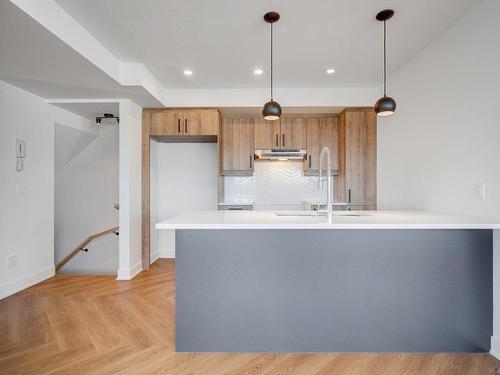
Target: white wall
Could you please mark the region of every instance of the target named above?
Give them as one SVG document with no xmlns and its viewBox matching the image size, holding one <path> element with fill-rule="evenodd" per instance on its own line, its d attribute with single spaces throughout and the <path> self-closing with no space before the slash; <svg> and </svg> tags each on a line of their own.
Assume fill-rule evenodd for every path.
<svg viewBox="0 0 500 375">
<path fill-rule="evenodd" d="M 391 117 L 378 120 L 378 208 L 419 208 L 447 212 L 500 218 L 500 153 L 499 149 L 500 131 L 500 118 L 497 113 L 500 100 L 500 1 L 490 0 L 481 3 L 470 13 L 433 42 L 405 67 L 391 77 L 389 84 L 389 94 L 396 98 L 398 105 L 397 112 Z M 475 184 L 486 183 L 486 201 L 475 198 Z"/>
<path fill-rule="evenodd" d="M 54 187 L 53 183 L 54 169 L 54 146 L 53 113 L 47 104 L 38 97 L 0 81 L 0 256 L 0 299 L 54 275 L 54 243 L 53 239 L 54 217 Z M 26 154 L 24 170 L 17 173 L 15 153 L 16 138 L 23 138 L 26 143 Z M 17 255 L 17 266 L 13 269 L 7 269 L 7 257 L 11 255 Z M 16 195 L 16 184 L 23 184 L 27 192 L 23 195 Z"/>
<path fill-rule="evenodd" d="M 500 218 L 500 118 L 498 113 L 500 95 L 500 0 L 485 0 L 432 43 L 407 65 L 391 77 L 389 84 L 389 94 L 396 98 L 398 105 L 397 112 L 390 118 L 379 120 L 378 127 L 378 205 L 380 209 L 403 208 L 415 208 L 495 218 Z M 499 233 L 495 230 L 494 253 L 494 325 L 492 341 L 492 353 L 500 359 L 500 246 Z M 475 193 L 475 185 L 486 183 L 486 200 L 479 199 Z"/>
<path fill-rule="evenodd" d="M 161 221 L 188 211 L 199 210 L 217 210 L 217 188 L 218 172 L 217 145 L 213 143 L 158 143 L 152 148 L 151 159 L 151 185 L 156 184 L 157 205 L 156 222 Z M 158 248 L 151 247 L 151 260 L 160 257 L 173 257 L 175 253 L 175 238 L 174 231 L 158 230 Z M 151 221 L 155 220 L 152 214 Z M 157 152 L 154 156 L 153 149 Z"/>
<path fill-rule="evenodd" d="M 118 212 L 113 205 L 118 203 L 118 149 L 119 127 L 115 125 L 101 125 L 98 137 L 86 132 L 56 124 L 55 148 L 56 154 L 55 191 L 55 255 L 56 263 L 86 238 L 91 235 L 113 227 L 118 226 Z M 118 238 L 112 234 L 95 240 L 86 247 L 90 250 L 86 253 L 80 252 L 58 272 L 74 274 L 116 274 L 118 267 Z"/>
<path fill-rule="evenodd" d="M 129 280 L 136 276 L 142 269 L 141 242 L 141 167 L 142 127 L 142 108 L 133 102 L 125 99 L 120 101 L 119 114 L 120 120 L 119 143 L 119 203 L 120 207 L 119 216 L 120 235 L 119 240 L 119 259 L 118 280 Z"/>
</svg>

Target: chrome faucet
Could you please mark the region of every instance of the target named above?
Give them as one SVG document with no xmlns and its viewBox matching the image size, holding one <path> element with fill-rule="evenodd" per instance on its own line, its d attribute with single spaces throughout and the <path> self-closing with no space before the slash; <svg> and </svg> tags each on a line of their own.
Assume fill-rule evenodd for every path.
<svg viewBox="0 0 500 375">
<path fill-rule="evenodd" d="M 327 215 L 330 220 L 333 214 L 332 198 L 331 163 L 330 151 L 328 147 L 323 147 L 320 154 L 320 165 L 319 170 L 318 189 L 322 188 L 322 183 L 325 182 L 325 178 L 323 176 L 323 171 L 324 161 L 325 155 L 327 158 L 327 171 L 326 175 L 327 191 L 327 197 L 326 208 L 323 212 Z"/>
</svg>

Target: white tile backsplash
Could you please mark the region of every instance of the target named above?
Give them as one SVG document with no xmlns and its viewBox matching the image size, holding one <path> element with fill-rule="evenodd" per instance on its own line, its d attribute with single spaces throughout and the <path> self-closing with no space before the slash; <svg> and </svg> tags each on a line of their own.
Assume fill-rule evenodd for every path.
<svg viewBox="0 0 500 375">
<path fill-rule="evenodd" d="M 226 176 L 224 179 L 224 202 L 254 202 L 254 177 L 246 177 Z"/>
<path fill-rule="evenodd" d="M 254 166 L 254 176 L 250 177 L 225 177 L 224 182 L 225 202 L 253 201 L 256 209 L 272 209 L 281 208 L 300 209 L 304 201 L 321 201 L 325 200 L 325 191 L 318 189 L 317 184 L 318 178 L 314 177 L 304 176 L 303 165 L 301 162 L 284 162 L 275 161 L 271 162 L 256 162 Z"/>
</svg>

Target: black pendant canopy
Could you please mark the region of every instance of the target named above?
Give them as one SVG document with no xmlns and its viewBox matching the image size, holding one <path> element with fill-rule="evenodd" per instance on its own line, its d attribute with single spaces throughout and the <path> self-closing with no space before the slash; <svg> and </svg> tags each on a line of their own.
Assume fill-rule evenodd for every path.
<svg viewBox="0 0 500 375">
<path fill-rule="evenodd" d="M 275 120 L 279 119 L 282 113 L 281 107 L 273 98 L 273 24 L 277 22 L 280 18 L 280 15 L 276 12 L 272 11 L 265 14 L 264 17 L 265 22 L 269 23 L 271 32 L 270 37 L 271 42 L 270 61 L 270 86 L 271 100 L 264 105 L 262 112 L 262 114 L 265 120 Z"/>
<path fill-rule="evenodd" d="M 383 47 L 384 85 L 384 96 L 378 100 L 375 105 L 375 111 L 378 116 L 387 116 L 391 115 L 395 112 L 396 108 L 396 104 L 395 100 L 391 97 L 387 96 L 387 59 L 386 48 L 387 32 L 386 23 L 389 19 L 393 17 L 394 13 L 393 9 L 386 9 L 376 14 L 376 19 L 381 22 L 383 22 L 384 27 L 383 31 L 384 37 L 383 43 Z"/>
</svg>

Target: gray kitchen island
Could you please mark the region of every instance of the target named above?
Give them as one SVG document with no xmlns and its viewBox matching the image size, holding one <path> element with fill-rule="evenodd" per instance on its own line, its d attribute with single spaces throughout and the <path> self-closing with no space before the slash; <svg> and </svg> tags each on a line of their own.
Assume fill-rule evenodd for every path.
<svg viewBox="0 0 500 375">
<path fill-rule="evenodd" d="M 500 222 L 420 211 L 383 211 L 338 213 L 328 221 L 327 217 L 264 211 L 199 211 L 181 215 L 157 224 L 156 229 L 174 229 L 176 233 L 176 350 L 180 352 L 488 352 L 493 328 L 493 230 L 500 228 Z"/>
</svg>

